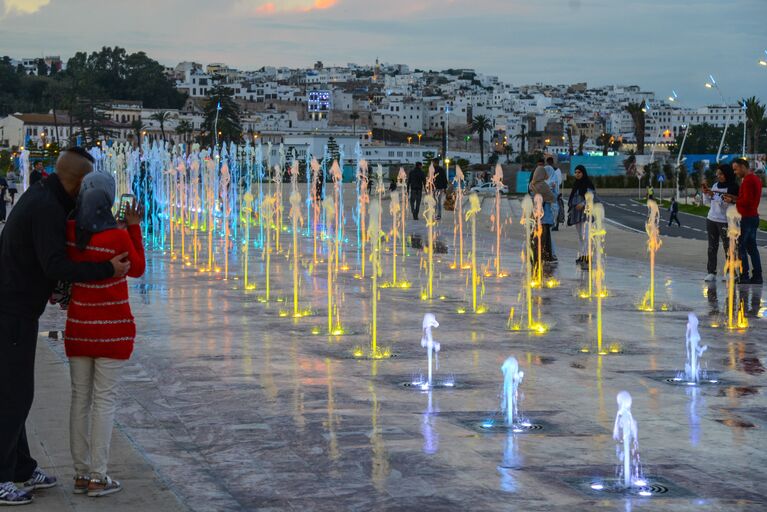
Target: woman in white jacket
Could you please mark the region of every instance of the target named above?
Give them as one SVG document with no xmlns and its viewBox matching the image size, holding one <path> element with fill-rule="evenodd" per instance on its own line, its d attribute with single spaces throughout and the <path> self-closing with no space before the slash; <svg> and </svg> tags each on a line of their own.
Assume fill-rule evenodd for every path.
<svg viewBox="0 0 767 512">
<path fill-rule="evenodd" d="M 703 202 L 710 207 L 707 217 L 708 250 L 707 257 L 707 274 L 704 280 L 708 282 L 716 281 L 717 265 L 717 259 L 720 239 L 722 241 L 725 259 L 729 248 L 729 240 L 727 236 L 727 221 L 726 212 L 728 208 L 734 206 L 723 201 L 726 194 L 737 196 L 739 188 L 733 171 L 729 164 L 723 164 L 716 172 L 717 181 L 709 188 L 704 182 L 703 187 Z"/>
</svg>

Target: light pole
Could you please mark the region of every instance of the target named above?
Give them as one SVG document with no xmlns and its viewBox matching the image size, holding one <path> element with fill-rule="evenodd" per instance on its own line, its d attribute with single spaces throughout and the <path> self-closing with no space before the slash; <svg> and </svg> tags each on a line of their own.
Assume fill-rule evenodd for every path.
<svg viewBox="0 0 767 512">
<path fill-rule="evenodd" d="M 744 113 L 744 122 L 743 120 L 744 127 L 743 132 L 742 153 L 742 157 L 746 159 L 746 141 L 747 125 L 748 119 L 746 113 L 746 102 L 743 98 L 741 107 Z"/>
<path fill-rule="evenodd" d="M 718 150 L 716 159 L 716 163 L 719 163 L 724 142 L 729 124 L 729 119 L 726 113 L 726 101 L 722 92 L 718 84 L 714 78 L 713 75 L 709 75 L 710 81 L 705 83 L 705 87 L 709 89 L 715 89 L 718 93 L 720 97 L 722 103 L 722 107 L 725 108 L 725 124 L 722 136 Z"/>
<path fill-rule="evenodd" d="M 688 136 L 690 125 L 690 123 L 684 123 L 680 126 L 684 129 L 684 134 L 678 153 L 676 161 L 675 170 L 676 196 L 677 203 L 680 199 L 680 185 L 679 181 L 681 166 L 683 151 Z M 679 103 L 678 96 L 675 90 L 672 90 L 672 95 L 667 99 L 672 103 Z"/>
<path fill-rule="evenodd" d="M 421 143 L 421 139 L 423 135 L 423 132 L 419 130 L 417 133 L 418 140 L 418 144 L 420 147 Z"/>
<path fill-rule="evenodd" d="M 767 59 L 765 58 L 761 58 L 759 61 L 759 65 L 764 66 L 762 67 L 767 67 Z M 764 52 L 767 57 L 767 50 L 764 51 Z"/>
<path fill-rule="evenodd" d="M 448 153 L 449 139 L 449 119 L 450 107 L 446 102 L 445 109 L 445 153 L 444 157 L 447 158 Z"/>
</svg>

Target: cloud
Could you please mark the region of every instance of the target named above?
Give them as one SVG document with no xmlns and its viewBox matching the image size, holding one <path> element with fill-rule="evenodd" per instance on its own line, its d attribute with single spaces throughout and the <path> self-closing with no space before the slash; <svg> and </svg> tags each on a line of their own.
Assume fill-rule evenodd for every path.
<svg viewBox="0 0 767 512">
<path fill-rule="evenodd" d="M 339 0 L 277 0 L 266 2 L 262 0 L 239 0 L 235 5 L 235 11 L 240 14 L 259 16 L 265 16 L 286 13 L 306 13 L 325 10 L 332 8 L 339 4 Z"/>
<path fill-rule="evenodd" d="M 33 14 L 49 4 L 51 0 L 3 0 L 2 3 L 3 7 L 2 18 L 12 15 L 24 15 Z"/>
</svg>

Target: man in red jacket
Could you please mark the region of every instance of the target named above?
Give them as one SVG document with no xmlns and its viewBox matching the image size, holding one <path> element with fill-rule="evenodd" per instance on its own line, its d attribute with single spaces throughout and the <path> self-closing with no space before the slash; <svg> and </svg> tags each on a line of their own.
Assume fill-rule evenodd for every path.
<svg viewBox="0 0 767 512">
<path fill-rule="evenodd" d="M 739 283 L 744 284 L 763 284 L 761 262 L 756 240 L 756 236 L 759 224 L 758 209 L 761 197 L 762 187 L 761 181 L 750 168 L 747 160 L 743 158 L 737 158 L 732 162 L 732 167 L 736 175 L 742 180 L 737 198 L 729 195 L 724 198 L 728 202 L 734 202 L 742 218 L 741 223 L 741 234 L 738 242 L 739 250 L 743 271 Z M 754 270 L 749 278 L 749 267 Z"/>
</svg>

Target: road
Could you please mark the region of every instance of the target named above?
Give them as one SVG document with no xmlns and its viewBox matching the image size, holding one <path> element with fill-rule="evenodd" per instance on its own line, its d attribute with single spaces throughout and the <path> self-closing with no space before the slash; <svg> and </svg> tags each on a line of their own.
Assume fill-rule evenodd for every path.
<svg viewBox="0 0 767 512">
<path fill-rule="evenodd" d="M 635 202 L 631 197 L 623 196 L 600 196 L 604 205 L 606 219 L 612 223 L 631 230 L 644 233 L 647 214 L 647 209 L 645 205 Z M 662 209 L 660 226 L 661 236 L 674 236 L 702 240 L 707 240 L 706 218 L 681 212 L 678 217 L 683 226 L 679 227 L 674 223 L 670 228 L 668 225 L 669 211 Z M 757 242 L 760 247 L 767 248 L 767 233 L 760 230 L 757 234 Z"/>
</svg>

